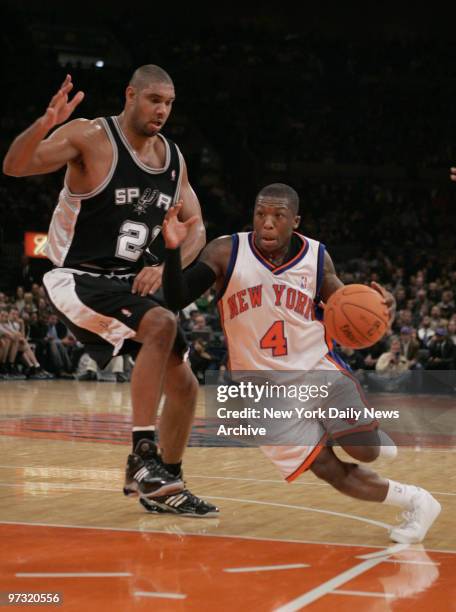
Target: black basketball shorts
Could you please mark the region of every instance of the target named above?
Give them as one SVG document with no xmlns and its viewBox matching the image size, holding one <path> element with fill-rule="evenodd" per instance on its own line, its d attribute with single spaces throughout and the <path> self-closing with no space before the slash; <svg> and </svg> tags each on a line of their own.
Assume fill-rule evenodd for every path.
<svg viewBox="0 0 456 612">
<path fill-rule="evenodd" d="M 129 354 L 135 357 L 139 351 L 141 345 L 133 339 L 141 321 L 146 312 L 155 307 L 164 305 L 159 293 L 145 297 L 130 293 L 135 274 L 120 275 L 87 273 L 67 268 L 55 268 L 44 275 L 43 284 L 52 306 L 59 317 L 80 342 L 84 344 L 88 352 L 102 369 L 114 355 Z M 179 326 L 173 350 L 181 359 L 187 349 L 187 345 L 182 331 Z"/>
</svg>

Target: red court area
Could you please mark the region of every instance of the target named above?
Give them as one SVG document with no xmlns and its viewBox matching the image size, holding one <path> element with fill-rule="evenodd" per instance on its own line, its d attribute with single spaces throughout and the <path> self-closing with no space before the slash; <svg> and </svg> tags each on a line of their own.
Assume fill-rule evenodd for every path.
<svg viewBox="0 0 456 612">
<path fill-rule="evenodd" d="M 405 611 L 454 610 L 456 554 L 426 551 L 420 546 L 392 552 L 377 548 L 311 543 L 303 543 L 162 533 L 6 524 L 0 526 L 0 535 L 2 542 L 0 592 L 61 592 L 63 605 L 33 606 L 33 609 L 53 610 L 119 612 L 151 610 L 176 611 L 280 610 L 284 612 L 300 609 L 351 611 Z M 18 604 L 10 609 L 32 609 Z"/>
</svg>

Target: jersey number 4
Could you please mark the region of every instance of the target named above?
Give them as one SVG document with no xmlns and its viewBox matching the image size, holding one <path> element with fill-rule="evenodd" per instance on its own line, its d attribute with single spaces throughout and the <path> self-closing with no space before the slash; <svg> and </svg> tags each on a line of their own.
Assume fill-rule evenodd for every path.
<svg viewBox="0 0 456 612">
<path fill-rule="evenodd" d="M 155 226 L 151 233 L 151 238 L 149 241 L 149 227 L 143 223 L 127 220 L 122 225 L 120 229 L 120 234 L 117 241 L 116 256 L 133 262 L 137 261 L 143 252 L 145 247 L 151 243 L 157 236 L 160 233 L 161 227 L 160 225 Z"/>
<path fill-rule="evenodd" d="M 280 320 L 274 322 L 261 339 L 260 344 L 260 349 L 272 349 L 272 356 L 277 357 L 287 355 L 287 339 L 285 335 L 285 326 L 284 321 Z"/>
</svg>

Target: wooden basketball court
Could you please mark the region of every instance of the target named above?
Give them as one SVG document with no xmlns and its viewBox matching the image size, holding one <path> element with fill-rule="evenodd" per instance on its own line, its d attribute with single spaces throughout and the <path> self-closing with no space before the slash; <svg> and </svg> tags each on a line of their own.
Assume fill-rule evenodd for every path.
<svg viewBox="0 0 456 612">
<path fill-rule="evenodd" d="M 307 472 L 291 485 L 285 482 L 258 449 L 204 446 L 204 423 L 198 417 L 184 463 L 188 488 L 222 508 L 219 519 L 199 519 L 147 514 L 137 501 L 122 497 L 123 470 L 130 447 L 130 404 L 128 384 L 64 381 L 0 382 L 0 504 L 1 566 L 0 591 L 18 593 L 60 593 L 64 602 L 56 609 L 72 611 L 207 610 L 320 610 L 359 611 L 456 610 L 456 529 L 456 454 L 451 443 L 413 448 L 401 447 L 395 462 L 378 461 L 374 468 L 382 475 L 428 488 L 444 507 L 423 545 L 397 545 L 388 540 L 388 528 L 396 522 L 397 509 L 358 501 L 342 496 Z M 11 609 L 27 609 L 31 606 L 15 605 Z"/>
</svg>

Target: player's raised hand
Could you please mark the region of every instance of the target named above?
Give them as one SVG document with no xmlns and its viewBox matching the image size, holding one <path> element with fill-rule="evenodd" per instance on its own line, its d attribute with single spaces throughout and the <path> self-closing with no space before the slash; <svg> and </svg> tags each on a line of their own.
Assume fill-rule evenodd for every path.
<svg viewBox="0 0 456 612">
<path fill-rule="evenodd" d="M 456 167 L 451 167 L 450 170 L 450 179 L 455 182 L 456 182 Z"/>
<path fill-rule="evenodd" d="M 185 221 L 180 221 L 178 216 L 184 202 L 180 201 L 177 204 L 169 209 L 164 219 L 162 227 L 162 232 L 164 239 L 166 248 L 173 249 L 177 248 L 184 242 L 188 235 L 190 229 L 198 220 L 198 216 L 193 216 Z"/>
<path fill-rule="evenodd" d="M 66 121 L 74 111 L 77 106 L 84 98 L 84 92 L 80 91 L 75 94 L 71 100 L 68 98 L 73 86 L 71 75 L 68 74 L 57 93 L 52 98 L 45 113 L 41 119 L 42 125 L 49 130 L 58 125 Z"/>
</svg>

